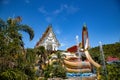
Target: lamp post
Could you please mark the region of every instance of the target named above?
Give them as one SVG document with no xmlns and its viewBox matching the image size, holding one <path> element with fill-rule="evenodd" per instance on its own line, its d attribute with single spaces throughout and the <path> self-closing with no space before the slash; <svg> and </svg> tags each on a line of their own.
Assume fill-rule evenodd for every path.
<svg viewBox="0 0 120 80">
<path fill-rule="evenodd" d="M 77 45 L 77 52 L 79 56 L 80 60 L 81 58 L 81 53 L 79 51 L 79 37 L 80 36 L 76 35 L 76 39 Z"/>
<path fill-rule="evenodd" d="M 77 34 L 76 36 L 77 48 L 77 53 L 79 57 L 79 61 L 81 58 L 81 54 L 79 50 L 79 36 Z M 80 80 L 82 80 L 82 76 L 80 76 Z M 81 69 L 79 70 L 81 71 Z M 79 73 L 81 74 L 81 72 Z"/>
<path fill-rule="evenodd" d="M 105 76 L 106 76 L 106 80 L 108 80 L 107 77 L 107 68 L 106 67 L 104 54 L 102 46 L 102 42 L 99 42 L 100 46 L 100 50 L 102 61 L 103 68 Z"/>
</svg>

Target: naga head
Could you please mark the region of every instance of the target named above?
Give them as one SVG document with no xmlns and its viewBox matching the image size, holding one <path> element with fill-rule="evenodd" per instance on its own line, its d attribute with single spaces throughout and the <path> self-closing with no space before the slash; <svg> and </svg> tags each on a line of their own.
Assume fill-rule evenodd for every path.
<svg viewBox="0 0 120 80">
<path fill-rule="evenodd" d="M 84 24 L 82 30 L 82 49 L 87 49 L 89 45 L 88 36 L 88 32 L 86 24 Z"/>
</svg>

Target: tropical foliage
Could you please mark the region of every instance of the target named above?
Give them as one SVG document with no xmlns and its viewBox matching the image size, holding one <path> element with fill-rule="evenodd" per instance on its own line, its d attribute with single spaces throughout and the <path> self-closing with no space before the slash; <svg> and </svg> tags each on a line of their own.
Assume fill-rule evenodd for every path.
<svg viewBox="0 0 120 80">
<path fill-rule="evenodd" d="M 25 49 L 24 47 L 24 43 L 22 39 L 23 35 L 22 37 L 21 31 L 23 31 L 29 34 L 30 38 L 30 40 L 32 40 L 34 36 L 34 31 L 27 25 L 21 24 L 22 19 L 20 18 L 22 17 L 18 17 L 14 18 L 10 18 L 6 21 L 0 19 L 0 80 L 36 80 L 35 70 L 34 68 L 36 64 L 37 59 L 38 59 L 38 64 L 40 72 L 41 71 L 39 76 L 43 76 L 47 79 L 48 78 L 54 77 L 58 77 L 65 78 L 66 76 L 66 71 L 63 65 L 63 60 L 65 56 L 61 54 L 62 53 L 58 51 L 54 52 L 54 53 L 56 57 L 54 57 L 50 56 L 52 52 L 48 50 L 44 50 L 46 49 L 42 46 L 38 47 L 34 49 Z M 105 59 L 109 56 L 116 57 L 120 58 L 120 43 L 118 42 L 114 44 L 103 45 L 103 50 L 105 55 Z M 120 63 L 113 63 L 111 64 L 107 64 L 107 76 L 108 80 L 119 80 L 120 78 L 118 77 L 120 74 Z M 102 62 L 100 54 L 99 47 L 94 47 L 96 48 L 92 48 L 89 50 L 91 55 L 94 60 L 101 64 Z M 101 72 L 102 78 L 104 80 L 105 79 L 106 80 L 104 75 L 105 75 L 103 70 L 101 68 Z M 54 60 L 52 64 L 50 64 L 50 60 Z M 38 56 L 36 59 L 36 55 L 37 54 Z"/>
<path fill-rule="evenodd" d="M 101 69 L 102 80 L 120 80 L 120 78 L 118 77 L 120 74 L 119 70 L 120 72 L 120 62 L 114 62 L 110 64 L 107 64 L 106 62 L 106 74 L 103 68 L 102 66 Z M 103 45 L 103 49 L 105 57 L 105 61 L 107 58 L 107 57 L 112 56 L 112 57 L 116 57 L 120 59 L 120 42 L 115 42 L 117 43 L 111 44 Z M 99 47 L 94 47 L 96 48 L 92 48 L 89 50 L 91 54 L 93 59 L 102 65 L 102 60 L 101 59 Z M 104 75 L 107 74 L 107 76 Z"/>
<path fill-rule="evenodd" d="M 20 31 L 23 31 L 29 34 L 30 38 L 30 40 L 32 40 L 34 36 L 34 32 L 28 25 L 24 25 L 20 23 L 22 19 L 20 18 L 22 17 L 17 17 L 15 18 L 10 18 L 6 21 L 2 21 L 4 20 L 0 19 L 0 80 L 34 80 L 36 79 L 35 74 L 34 66 L 35 60 L 34 62 L 35 58 L 35 57 L 33 50 L 30 51 L 30 49 L 26 50 L 24 47 L 24 43 L 22 39 L 22 33 L 21 35 Z"/>
<path fill-rule="evenodd" d="M 115 62 L 111 64 L 108 64 L 107 67 L 108 80 L 120 80 L 120 76 L 119 78 L 120 72 L 120 62 Z"/>
<path fill-rule="evenodd" d="M 45 78 L 54 78 L 52 77 L 57 78 L 55 77 L 59 78 L 57 77 L 62 78 L 66 78 L 66 71 L 63 65 L 64 64 L 63 61 L 64 57 L 65 59 L 65 55 L 61 54 L 62 53 L 58 51 L 54 53 L 56 57 L 51 57 L 51 59 L 55 61 L 52 62 L 52 64 L 46 66 L 45 71 L 44 69 L 44 74 Z"/>
<path fill-rule="evenodd" d="M 103 49 L 105 57 L 106 58 L 109 56 L 116 57 L 120 58 L 120 42 L 117 42 L 113 44 L 109 44 L 103 45 Z M 95 48 L 91 48 L 89 51 L 93 58 L 94 60 L 95 58 L 95 60 L 100 62 L 100 51 L 99 47 L 93 47 Z"/>
<path fill-rule="evenodd" d="M 39 76 L 43 76 L 43 72 L 44 68 L 43 66 L 46 66 L 47 56 L 48 58 L 47 53 L 47 51 L 46 51 L 44 46 L 40 46 L 36 48 L 35 47 L 35 52 L 38 58 L 37 61 L 36 66 L 39 66 L 39 69 L 37 71 L 37 75 Z"/>
</svg>

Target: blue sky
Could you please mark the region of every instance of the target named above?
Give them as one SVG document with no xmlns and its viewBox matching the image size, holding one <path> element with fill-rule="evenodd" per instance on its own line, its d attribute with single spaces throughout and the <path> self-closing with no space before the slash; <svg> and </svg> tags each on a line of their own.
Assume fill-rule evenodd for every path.
<svg viewBox="0 0 120 80">
<path fill-rule="evenodd" d="M 85 23 L 87 24 L 90 42 L 91 47 L 94 47 L 99 45 L 99 41 L 100 41 L 104 44 L 108 44 L 116 42 L 120 40 L 120 0 L 0 0 L 0 17 L 4 20 L 5 20 L 9 17 L 21 16 L 23 20 L 22 21 L 23 24 L 27 24 L 32 27 L 35 33 L 35 36 L 33 40 L 29 42 L 29 38 L 28 34 L 24 33 L 23 34 L 23 38 L 25 45 L 26 48 L 33 48 L 38 40 L 39 40 L 43 33 L 46 29 L 49 24 L 52 24 L 52 26 L 57 38 L 59 41 L 61 45 L 62 46 L 58 49 L 65 49 L 75 44 L 76 44 L 75 36 L 78 35 L 79 37 L 79 41 L 81 41 L 81 37 L 82 29 L 83 24 Z"/>
</svg>

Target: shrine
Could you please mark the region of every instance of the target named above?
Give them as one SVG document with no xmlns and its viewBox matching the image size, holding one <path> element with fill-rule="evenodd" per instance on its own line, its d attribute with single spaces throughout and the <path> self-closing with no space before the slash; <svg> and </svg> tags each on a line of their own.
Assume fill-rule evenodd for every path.
<svg viewBox="0 0 120 80">
<path fill-rule="evenodd" d="M 46 30 L 43 34 L 39 41 L 37 43 L 35 47 L 44 46 L 46 50 L 48 50 L 57 51 L 59 46 L 60 46 L 60 44 L 56 37 L 55 33 L 53 32 L 52 25 L 48 25 L 47 29 Z"/>
</svg>

